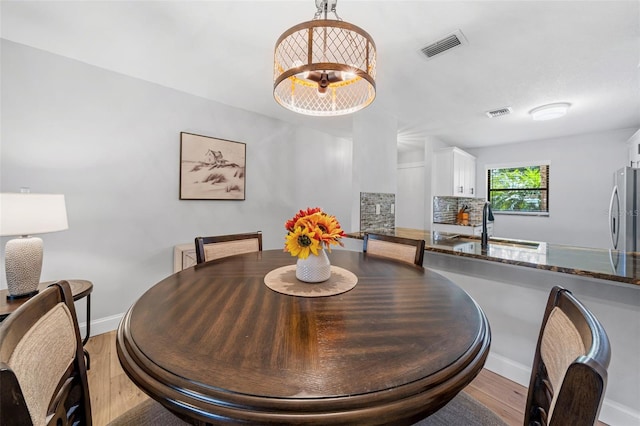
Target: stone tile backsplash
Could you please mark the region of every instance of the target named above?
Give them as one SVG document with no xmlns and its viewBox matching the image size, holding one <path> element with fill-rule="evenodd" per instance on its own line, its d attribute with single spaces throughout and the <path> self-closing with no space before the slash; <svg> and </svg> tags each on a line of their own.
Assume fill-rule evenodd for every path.
<svg viewBox="0 0 640 426">
<path fill-rule="evenodd" d="M 433 200 L 433 211 L 434 223 L 455 224 L 457 213 L 464 205 L 468 206 L 469 220 L 470 225 L 482 224 L 482 210 L 485 202 L 484 198 L 450 197 L 436 196 Z"/>
<path fill-rule="evenodd" d="M 361 232 L 395 228 L 395 194 L 391 193 L 370 193 L 360 192 L 360 230 Z M 379 206 L 379 214 L 376 214 L 376 207 Z"/>
</svg>

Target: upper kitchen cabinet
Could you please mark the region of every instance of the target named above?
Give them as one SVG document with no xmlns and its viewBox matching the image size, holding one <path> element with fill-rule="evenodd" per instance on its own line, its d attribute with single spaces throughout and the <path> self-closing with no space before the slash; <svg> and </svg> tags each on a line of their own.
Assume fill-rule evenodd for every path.
<svg viewBox="0 0 640 426">
<path fill-rule="evenodd" d="M 476 197 L 476 158 L 470 154 L 456 147 L 452 147 L 434 151 L 433 162 L 434 196 L 443 196 Z"/>
</svg>

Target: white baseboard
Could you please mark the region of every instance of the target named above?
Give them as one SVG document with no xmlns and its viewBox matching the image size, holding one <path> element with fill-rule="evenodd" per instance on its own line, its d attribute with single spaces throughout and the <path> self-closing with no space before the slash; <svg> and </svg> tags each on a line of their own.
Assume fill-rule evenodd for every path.
<svg viewBox="0 0 640 426">
<path fill-rule="evenodd" d="M 485 364 L 485 368 L 523 386 L 528 387 L 530 378 L 531 368 L 524 365 L 497 354 L 490 353 Z M 629 407 L 610 400 L 605 397 L 599 416 L 599 420 L 611 426 L 636 426 L 640 425 L 640 412 Z"/>
<path fill-rule="evenodd" d="M 105 333 L 116 330 L 121 320 L 124 315 L 124 313 L 119 314 L 91 321 L 91 336 L 93 336 Z M 86 333 L 86 322 L 81 322 L 83 323 L 79 323 L 80 335 L 85 337 Z"/>
<path fill-rule="evenodd" d="M 487 360 L 485 364 L 485 368 L 499 375 L 507 378 L 523 386 L 528 387 L 531 373 L 531 368 L 494 353 L 489 353 Z"/>
<path fill-rule="evenodd" d="M 600 413 L 600 420 L 609 425 L 616 426 L 635 426 L 640 425 L 640 412 L 631 408 L 609 400 L 606 397 L 602 405 Z"/>
</svg>

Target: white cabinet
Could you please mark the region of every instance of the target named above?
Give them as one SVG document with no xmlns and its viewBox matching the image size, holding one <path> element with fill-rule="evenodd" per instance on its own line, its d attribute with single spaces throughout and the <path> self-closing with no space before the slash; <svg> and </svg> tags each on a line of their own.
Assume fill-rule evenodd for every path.
<svg viewBox="0 0 640 426">
<path fill-rule="evenodd" d="M 195 248 L 195 243 L 190 243 L 182 244 L 174 246 L 174 273 L 195 265 L 197 263 L 196 259 Z"/>
<path fill-rule="evenodd" d="M 464 196 L 475 197 L 476 195 L 476 158 L 466 153 L 460 157 L 463 159 L 461 168 L 462 174 L 460 182 L 463 189 Z"/>
<path fill-rule="evenodd" d="M 476 197 L 476 158 L 470 154 L 456 147 L 439 149 L 434 152 L 433 161 L 434 196 L 443 196 Z"/>
<path fill-rule="evenodd" d="M 473 229 L 473 235 L 476 236 L 481 236 L 482 234 L 482 226 L 474 226 Z M 489 237 L 493 237 L 493 223 L 487 223 L 487 233 Z"/>
<path fill-rule="evenodd" d="M 462 244 L 457 244 L 451 248 L 455 252 L 469 253 L 474 254 L 475 254 L 475 244 L 473 243 L 460 243 Z"/>
<path fill-rule="evenodd" d="M 477 236 L 481 236 L 482 232 L 482 225 L 472 226 L 467 226 L 451 224 L 437 223 L 432 223 L 432 231 L 439 233 L 454 234 L 460 235 Z M 489 222 L 487 225 L 487 231 L 489 237 L 493 236 L 493 223 Z"/>
</svg>

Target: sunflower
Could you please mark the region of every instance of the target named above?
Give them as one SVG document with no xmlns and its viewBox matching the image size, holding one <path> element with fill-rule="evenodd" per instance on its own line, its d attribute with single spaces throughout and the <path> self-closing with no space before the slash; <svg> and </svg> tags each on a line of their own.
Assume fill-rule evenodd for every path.
<svg viewBox="0 0 640 426">
<path fill-rule="evenodd" d="M 320 245 L 320 241 L 319 241 L 315 231 L 303 226 L 297 226 L 294 230 L 289 232 L 286 237 L 285 250 L 286 252 L 290 252 L 292 256 L 296 256 L 301 259 L 305 259 L 312 253 L 317 256 Z"/>
<path fill-rule="evenodd" d="M 331 251 L 331 245 L 343 245 L 340 240 L 345 234 L 336 218 L 325 213 L 318 213 L 313 217 L 314 224 L 317 230 L 316 232 L 320 239 L 329 252 Z"/>
<path fill-rule="evenodd" d="M 311 254 L 318 255 L 319 251 L 324 248 L 331 252 L 331 245 L 337 245 L 344 246 L 340 239 L 346 236 L 335 216 L 329 215 L 317 207 L 303 210 L 299 210 L 294 217 L 285 222 L 285 227 L 288 232 L 285 241 L 285 252 L 290 252 L 292 256 L 305 259 Z"/>
</svg>

